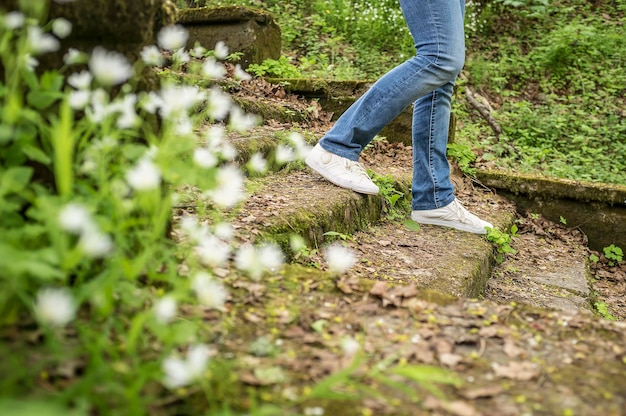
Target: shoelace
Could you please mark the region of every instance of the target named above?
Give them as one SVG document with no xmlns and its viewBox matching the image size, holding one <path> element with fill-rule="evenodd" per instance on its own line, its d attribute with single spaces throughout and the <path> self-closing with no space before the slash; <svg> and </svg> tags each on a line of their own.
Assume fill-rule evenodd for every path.
<svg viewBox="0 0 626 416">
<path fill-rule="evenodd" d="M 346 161 L 346 167 L 350 172 L 354 173 L 358 176 L 365 178 L 367 178 L 367 180 L 370 180 L 369 176 L 366 171 L 361 164 L 355 161 L 347 160 Z"/>
<path fill-rule="evenodd" d="M 454 205 L 454 211 L 458 216 L 458 220 L 459 218 L 460 222 L 465 223 L 467 219 L 466 213 L 466 209 L 459 203 L 457 199 L 456 199 L 452 202 Z"/>
</svg>

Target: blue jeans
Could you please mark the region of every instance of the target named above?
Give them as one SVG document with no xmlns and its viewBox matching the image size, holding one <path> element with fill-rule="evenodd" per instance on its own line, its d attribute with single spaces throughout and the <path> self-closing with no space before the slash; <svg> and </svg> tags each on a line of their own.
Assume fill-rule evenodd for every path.
<svg viewBox="0 0 626 416">
<path fill-rule="evenodd" d="M 463 66 L 465 57 L 464 22 L 465 0 L 399 0 L 405 19 L 415 42 L 417 54 L 385 74 L 342 115 L 320 141 L 321 147 L 330 152 L 354 161 L 358 160 L 360 153 L 380 131 L 413 102 L 412 147 L 413 151 L 412 210 L 434 209 L 445 206 L 454 200 L 454 188 L 450 180 L 450 169 L 446 156 L 453 85 Z"/>
</svg>

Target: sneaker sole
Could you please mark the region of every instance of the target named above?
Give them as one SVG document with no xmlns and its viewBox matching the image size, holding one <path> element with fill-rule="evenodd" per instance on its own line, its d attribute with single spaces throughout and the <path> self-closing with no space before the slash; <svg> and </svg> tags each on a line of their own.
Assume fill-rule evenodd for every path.
<svg viewBox="0 0 626 416">
<path fill-rule="evenodd" d="M 450 224 L 449 222 L 440 220 L 432 219 L 425 219 L 417 217 L 417 218 L 411 215 L 411 219 L 420 224 L 429 225 L 435 225 L 454 229 L 466 232 L 483 235 L 488 233 L 485 229 L 480 230 L 476 228 L 468 226 L 464 226 L 463 224 Z"/>
<path fill-rule="evenodd" d="M 327 180 L 335 185 L 345 189 L 348 189 L 358 193 L 370 195 L 377 195 L 380 191 L 378 189 L 376 192 L 358 188 L 351 186 L 336 180 L 330 175 L 326 174 L 326 171 L 322 165 L 310 160 L 307 158 L 305 158 L 305 162 L 308 166 Z"/>
</svg>

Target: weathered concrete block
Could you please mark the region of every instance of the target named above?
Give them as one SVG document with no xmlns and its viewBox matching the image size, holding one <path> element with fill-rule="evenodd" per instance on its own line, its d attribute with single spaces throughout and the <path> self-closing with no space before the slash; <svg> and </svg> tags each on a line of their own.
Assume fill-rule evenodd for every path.
<svg viewBox="0 0 626 416">
<path fill-rule="evenodd" d="M 227 7 L 210 7 L 181 9 L 178 13 L 178 22 L 189 30 L 189 37 L 188 46 L 192 48 L 197 41 L 205 48 L 212 49 L 218 41 L 223 41 L 228 46 L 230 53 L 239 52 L 243 54 L 240 63 L 243 68 L 247 68 L 250 64 L 262 62 L 266 59 L 279 59 L 281 52 L 281 33 L 280 28 L 269 13 L 245 7 L 231 6 Z"/>
</svg>

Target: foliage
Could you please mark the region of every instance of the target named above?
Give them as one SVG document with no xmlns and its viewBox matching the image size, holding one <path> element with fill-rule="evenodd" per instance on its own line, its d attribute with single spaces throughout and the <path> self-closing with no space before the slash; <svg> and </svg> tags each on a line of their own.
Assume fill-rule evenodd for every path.
<svg viewBox="0 0 626 416">
<path fill-rule="evenodd" d="M 282 78 L 301 78 L 303 73 L 284 56 L 282 56 L 277 60 L 271 59 L 267 59 L 260 64 L 251 64 L 247 69 L 250 73 L 258 77 L 264 76 Z"/>
<path fill-rule="evenodd" d="M 620 247 L 613 245 L 615 244 L 610 244 L 612 245 L 603 248 L 604 255 L 608 259 L 611 266 L 622 261 L 623 259 L 623 251 Z"/>
<path fill-rule="evenodd" d="M 500 230 L 496 227 L 487 229 L 486 239 L 490 242 L 495 246 L 496 250 L 496 260 L 499 264 L 502 262 L 507 254 L 515 254 L 516 250 L 511 247 L 512 237 L 508 234 Z M 517 233 L 517 226 L 513 225 L 510 232 L 514 235 Z"/>
<path fill-rule="evenodd" d="M 595 310 L 602 316 L 606 319 L 613 321 L 617 319 L 609 312 L 608 305 L 604 302 L 599 301 L 594 303 Z"/>
<path fill-rule="evenodd" d="M 385 209 L 387 218 L 391 220 L 404 218 L 406 215 L 408 201 L 404 198 L 405 194 L 396 188 L 396 182 L 391 175 L 382 176 L 368 169 L 368 173 L 372 179 L 372 180 L 379 188 L 379 194 L 383 197 L 386 202 Z"/>
</svg>

